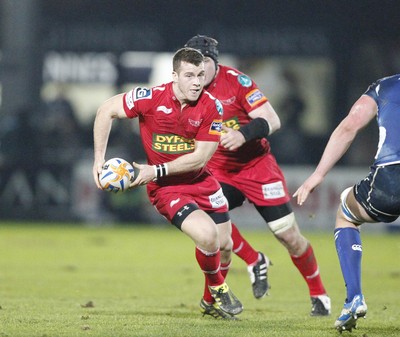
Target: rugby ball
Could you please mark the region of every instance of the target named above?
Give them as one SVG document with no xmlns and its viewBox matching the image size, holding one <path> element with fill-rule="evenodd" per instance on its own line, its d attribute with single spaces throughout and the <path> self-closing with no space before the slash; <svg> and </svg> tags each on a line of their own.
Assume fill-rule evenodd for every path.
<svg viewBox="0 0 400 337">
<path fill-rule="evenodd" d="M 134 170 L 131 164 L 125 160 L 120 158 L 112 158 L 105 162 L 102 168 L 102 171 L 99 176 L 99 180 L 103 190 L 114 193 L 123 192 L 129 189 L 129 185 L 134 179 Z"/>
</svg>

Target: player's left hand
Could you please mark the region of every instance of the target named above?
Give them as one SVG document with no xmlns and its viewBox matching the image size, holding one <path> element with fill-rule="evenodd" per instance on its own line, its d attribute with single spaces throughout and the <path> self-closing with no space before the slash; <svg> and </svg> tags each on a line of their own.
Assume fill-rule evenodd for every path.
<svg viewBox="0 0 400 337">
<path fill-rule="evenodd" d="M 245 143 L 245 139 L 242 133 L 238 131 L 231 128 L 229 128 L 224 125 L 222 125 L 222 129 L 224 132 L 221 136 L 220 143 L 223 147 L 229 150 L 235 150 L 241 146 Z"/>
<path fill-rule="evenodd" d="M 137 169 L 138 169 L 137 173 L 136 178 L 130 185 L 130 189 L 134 188 L 138 186 L 146 185 L 147 184 L 155 179 L 155 176 L 154 167 L 146 164 L 139 164 L 133 161 L 132 166 Z"/>
</svg>

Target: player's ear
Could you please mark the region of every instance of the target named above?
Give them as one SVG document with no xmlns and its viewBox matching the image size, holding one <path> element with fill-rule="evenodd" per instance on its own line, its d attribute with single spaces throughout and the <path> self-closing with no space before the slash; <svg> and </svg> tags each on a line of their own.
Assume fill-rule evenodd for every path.
<svg viewBox="0 0 400 337">
<path fill-rule="evenodd" d="M 177 72 L 173 71 L 172 72 L 172 76 L 173 82 L 176 82 L 174 83 L 178 82 L 178 76 Z"/>
</svg>

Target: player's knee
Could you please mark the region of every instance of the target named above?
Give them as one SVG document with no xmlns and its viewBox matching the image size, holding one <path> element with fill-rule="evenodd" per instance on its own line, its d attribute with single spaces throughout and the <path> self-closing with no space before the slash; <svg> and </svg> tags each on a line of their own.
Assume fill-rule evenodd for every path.
<svg viewBox="0 0 400 337">
<path fill-rule="evenodd" d="M 341 200 L 339 209 L 340 211 L 342 216 L 348 221 L 356 225 L 361 225 L 363 222 L 363 220 L 358 218 L 351 210 L 348 205 L 347 200 L 348 194 L 352 191 L 353 187 L 348 187 L 341 193 L 340 198 Z"/>
<path fill-rule="evenodd" d="M 293 212 L 289 214 L 276 220 L 268 222 L 268 225 L 272 232 L 276 235 L 278 235 L 294 227 L 295 227 L 296 222 L 295 217 Z"/>
<path fill-rule="evenodd" d="M 196 230 L 188 229 L 184 227 L 184 232 L 190 236 L 193 240 L 197 246 L 206 251 L 214 251 L 220 247 L 219 237 L 218 232 L 215 225 L 199 224 Z"/>
<path fill-rule="evenodd" d="M 287 249 L 290 255 L 300 255 L 306 250 L 308 243 L 307 239 L 300 233 L 294 214 L 295 213 L 291 213 L 286 216 L 275 221 L 278 221 L 278 223 L 269 223 L 270 227 L 273 232 L 275 236 Z"/>
<path fill-rule="evenodd" d="M 226 258 L 227 260 L 229 256 L 230 257 L 232 251 L 233 243 L 231 238 L 226 238 L 228 239 L 220 239 L 220 246 L 221 256 L 227 257 Z"/>
<path fill-rule="evenodd" d="M 228 251 L 228 252 L 232 251 L 233 243 L 231 236 L 229 231 L 223 231 L 219 230 L 219 237 L 220 247 L 221 251 Z"/>
</svg>

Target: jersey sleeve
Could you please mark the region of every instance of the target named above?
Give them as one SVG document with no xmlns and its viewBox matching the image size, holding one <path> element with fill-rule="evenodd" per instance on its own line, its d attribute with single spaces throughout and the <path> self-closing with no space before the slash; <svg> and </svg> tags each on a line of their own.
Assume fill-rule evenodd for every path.
<svg viewBox="0 0 400 337">
<path fill-rule="evenodd" d="M 218 99 L 213 98 L 208 100 L 208 103 L 206 107 L 202 123 L 200 128 L 195 138 L 196 140 L 203 141 L 210 141 L 219 142 L 221 134 L 222 128 L 223 107 L 221 103 Z"/>
<path fill-rule="evenodd" d="M 244 74 L 239 74 L 237 77 L 237 92 L 238 90 L 237 98 L 239 99 L 240 103 L 244 110 L 248 113 L 252 111 L 263 104 L 268 101 L 267 97 L 264 94 L 259 88 L 257 84 L 248 76 Z"/>
<path fill-rule="evenodd" d="M 366 95 L 370 97 L 376 101 L 377 103 L 378 99 L 378 92 L 377 88 L 379 88 L 379 81 L 375 81 L 377 82 L 372 83 L 365 92 L 364 95 Z"/>
<path fill-rule="evenodd" d="M 140 116 L 141 106 L 145 105 L 145 100 L 152 100 L 152 90 L 145 87 L 137 87 L 124 94 L 123 99 L 123 104 L 124 110 L 128 118 L 134 118 Z"/>
</svg>

